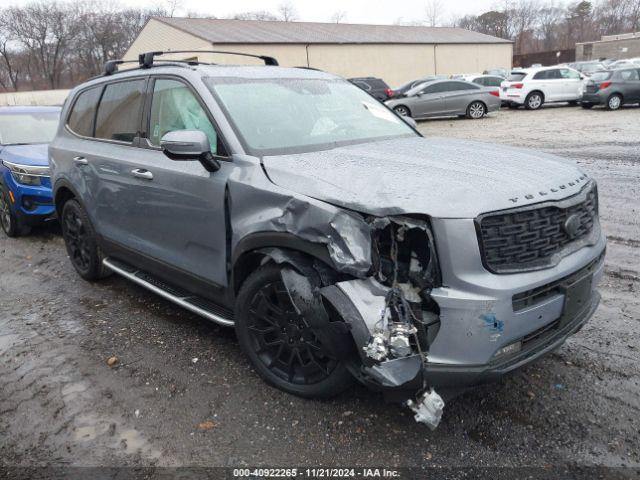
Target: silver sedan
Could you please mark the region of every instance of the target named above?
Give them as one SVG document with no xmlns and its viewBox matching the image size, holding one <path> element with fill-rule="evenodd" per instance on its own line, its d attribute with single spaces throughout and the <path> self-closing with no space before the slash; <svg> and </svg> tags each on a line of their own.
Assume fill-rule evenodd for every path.
<svg viewBox="0 0 640 480">
<path fill-rule="evenodd" d="M 403 97 L 391 99 L 384 102 L 398 114 L 418 119 L 432 117 L 457 116 L 478 119 L 483 117 L 488 113 L 499 110 L 501 101 L 498 88 L 484 87 L 470 82 L 459 80 L 437 80 L 422 83 L 409 91 Z"/>
</svg>

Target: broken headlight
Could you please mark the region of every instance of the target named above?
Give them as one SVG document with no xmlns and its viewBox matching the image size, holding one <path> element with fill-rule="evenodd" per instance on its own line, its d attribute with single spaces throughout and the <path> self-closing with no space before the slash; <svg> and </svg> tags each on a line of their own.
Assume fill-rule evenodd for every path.
<svg viewBox="0 0 640 480">
<path fill-rule="evenodd" d="M 382 312 L 371 339 L 365 350 L 368 357 L 376 361 L 381 361 L 388 358 L 399 358 L 427 351 L 439 329 L 439 308 L 430 296 L 431 290 L 440 284 L 440 275 L 435 252 L 435 244 L 428 220 L 402 217 L 375 218 L 370 222 L 372 228 L 373 274 L 380 283 L 390 289 L 385 300 L 385 308 Z"/>
<path fill-rule="evenodd" d="M 49 176 L 49 169 L 48 167 L 17 164 L 12 162 L 2 161 L 3 165 L 7 167 L 11 173 L 12 176 L 17 183 L 30 186 L 37 186 L 41 185 L 41 178 Z"/>
</svg>

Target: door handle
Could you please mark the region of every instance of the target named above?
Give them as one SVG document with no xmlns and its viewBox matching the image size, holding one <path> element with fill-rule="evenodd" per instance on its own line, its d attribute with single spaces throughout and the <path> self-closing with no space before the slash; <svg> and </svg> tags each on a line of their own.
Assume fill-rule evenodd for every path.
<svg viewBox="0 0 640 480">
<path fill-rule="evenodd" d="M 133 176 L 139 178 L 147 180 L 152 180 L 153 178 L 153 174 L 149 171 L 145 169 L 135 169 L 131 171 L 131 172 Z"/>
<path fill-rule="evenodd" d="M 88 162 L 86 158 L 81 156 L 75 156 L 73 159 L 74 162 L 78 165 L 88 165 Z"/>
</svg>

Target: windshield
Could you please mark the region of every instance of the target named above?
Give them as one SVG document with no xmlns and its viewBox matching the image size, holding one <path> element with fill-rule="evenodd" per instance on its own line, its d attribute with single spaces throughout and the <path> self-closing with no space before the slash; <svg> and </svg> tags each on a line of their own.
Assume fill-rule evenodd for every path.
<svg viewBox="0 0 640 480">
<path fill-rule="evenodd" d="M 415 132 L 400 118 L 360 89 L 343 80 L 281 78 L 267 79 L 221 78 L 206 78 L 205 82 L 227 112 L 229 118 L 248 151 L 254 155 L 277 155 L 325 150 L 339 146 L 405 136 L 416 136 Z"/>
<path fill-rule="evenodd" d="M 55 135 L 57 129 L 59 118 L 59 112 L 40 112 L 36 113 L 18 113 L 0 114 L 0 144 L 5 145 L 25 144 L 48 143 L 52 141 Z"/>
</svg>

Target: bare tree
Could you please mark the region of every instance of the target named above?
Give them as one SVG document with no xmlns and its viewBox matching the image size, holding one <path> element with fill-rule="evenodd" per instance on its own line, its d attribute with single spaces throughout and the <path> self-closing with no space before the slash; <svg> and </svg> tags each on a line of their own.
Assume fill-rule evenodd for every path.
<svg viewBox="0 0 640 480">
<path fill-rule="evenodd" d="M 77 17 L 78 4 L 70 4 L 46 3 L 42 1 L 38 3 L 31 3 L 24 7 L 11 7 L 6 11 L 9 30 L 18 42 L 22 44 L 35 59 L 44 79 L 50 88 L 59 88 L 72 45 L 79 33 L 80 27 Z"/>
<path fill-rule="evenodd" d="M 431 27 L 435 27 L 439 25 L 445 12 L 443 0 L 428 0 L 426 6 L 426 19 L 427 25 Z"/>
<path fill-rule="evenodd" d="M 281 20 L 286 22 L 290 22 L 298 20 L 298 14 L 293 4 L 290 0 L 287 0 L 279 5 L 277 10 L 279 14 Z"/>
<path fill-rule="evenodd" d="M 251 11 L 249 12 L 243 12 L 235 14 L 230 18 L 240 20 L 251 20 L 272 21 L 276 21 L 280 20 L 273 14 L 267 11 Z"/>
<path fill-rule="evenodd" d="M 330 22 L 333 23 L 340 24 L 338 23 L 343 23 L 346 19 L 346 12 L 342 10 L 340 10 L 333 13 L 330 18 Z"/>
</svg>

